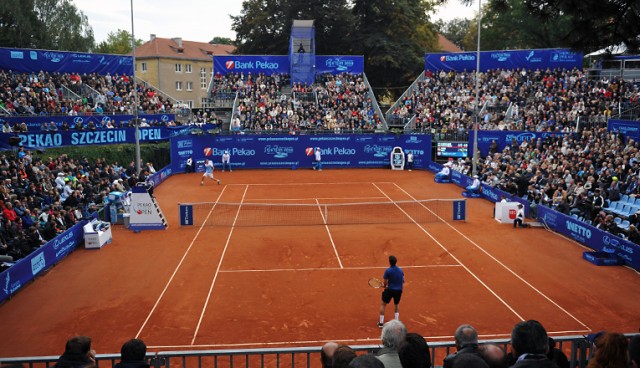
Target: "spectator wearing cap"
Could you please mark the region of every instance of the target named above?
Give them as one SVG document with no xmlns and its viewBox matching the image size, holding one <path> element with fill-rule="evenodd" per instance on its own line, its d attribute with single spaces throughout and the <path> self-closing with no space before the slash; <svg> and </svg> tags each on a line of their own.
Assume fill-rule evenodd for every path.
<svg viewBox="0 0 640 368">
<path fill-rule="evenodd" d="M 55 180 L 56 188 L 60 191 L 64 188 L 65 184 L 65 175 L 63 172 L 59 172 Z"/>
</svg>

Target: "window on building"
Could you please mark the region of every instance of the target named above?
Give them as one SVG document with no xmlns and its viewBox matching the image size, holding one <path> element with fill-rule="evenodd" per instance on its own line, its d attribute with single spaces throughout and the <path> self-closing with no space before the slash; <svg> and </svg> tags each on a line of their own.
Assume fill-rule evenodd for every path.
<svg viewBox="0 0 640 368">
<path fill-rule="evenodd" d="M 177 91 L 181 91 L 182 89 L 182 82 L 180 81 L 176 81 L 176 89 Z"/>
<path fill-rule="evenodd" d="M 185 64 L 185 72 L 188 73 L 192 73 L 192 65 L 190 64 Z"/>
<path fill-rule="evenodd" d="M 147 64 L 146 62 L 142 62 L 141 64 L 141 68 L 142 72 L 146 72 L 147 70 Z"/>
<path fill-rule="evenodd" d="M 194 104 L 193 100 L 189 100 L 185 103 L 187 104 L 189 108 L 193 108 Z"/>
<path fill-rule="evenodd" d="M 207 68 L 200 68 L 200 87 L 201 89 L 205 89 L 207 88 L 206 69 Z"/>
<path fill-rule="evenodd" d="M 182 71 L 182 64 L 178 64 L 180 63 L 176 64 L 175 65 L 175 71 L 179 73 L 183 72 Z"/>
<path fill-rule="evenodd" d="M 209 99 L 206 97 L 202 97 L 201 100 L 201 106 L 203 107 L 207 106 L 208 102 L 209 104 Z"/>
<path fill-rule="evenodd" d="M 188 91 L 192 91 L 192 83 L 191 81 L 187 81 L 186 84 L 186 90 Z"/>
</svg>

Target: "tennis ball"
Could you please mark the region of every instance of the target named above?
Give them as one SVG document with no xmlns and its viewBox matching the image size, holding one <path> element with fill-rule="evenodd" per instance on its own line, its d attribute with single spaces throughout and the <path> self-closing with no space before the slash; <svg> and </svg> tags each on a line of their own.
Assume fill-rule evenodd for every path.
<svg viewBox="0 0 640 368">
<path fill-rule="evenodd" d="M 308 156 L 312 156 L 314 152 L 314 151 L 313 147 L 307 147 L 305 150 L 306 155 Z"/>
<path fill-rule="evenodd" d="M 212 149 L 211 147 L 208 147 L 204 148 L 204 155 L 207 156 L 211 156 L 212 154 Z"/>
</svg>

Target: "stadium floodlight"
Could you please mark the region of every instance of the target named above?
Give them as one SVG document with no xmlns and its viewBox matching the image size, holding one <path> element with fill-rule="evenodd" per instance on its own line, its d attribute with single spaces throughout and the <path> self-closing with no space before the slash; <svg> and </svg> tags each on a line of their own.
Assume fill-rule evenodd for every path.
<svg viewBox="0 0 640 368">
<path fill-rule="evenodd" d="M 132 56 L 132 72 L 133 86 L 134 98 L 133 115 L 135 130 L 135 152 L 136 156 L 135 161 L 136 175 L 139 175 L 141 170 L 141 160 L 139 131 L 138 107 L 139 103 L 137 90 L 136 71 L 136 49 L 134 27 L 134 23 L 133 0 L 130 0 L 131 16 L 131 34 Z"/>
<path fill-rule="evenodd" d="M 477 176 L 477 162 L 479 158 L 478 155 L 478 136 L 479 116 L 480 114 L 478 110 L 479 108 L 479 89 L 480 67 L 480 54 L 481 32 L 481 23 L 482 15 L 481 4 L 481 0 L 478 0 L 478 19 L 477 42 L 477 54 L 475 89 L 475 105 L 474 109 L 475 115 L 474 127 L 473 136 L 474 134 L 473 143 L 473 151 L 472 174 Z"/>
</svg>

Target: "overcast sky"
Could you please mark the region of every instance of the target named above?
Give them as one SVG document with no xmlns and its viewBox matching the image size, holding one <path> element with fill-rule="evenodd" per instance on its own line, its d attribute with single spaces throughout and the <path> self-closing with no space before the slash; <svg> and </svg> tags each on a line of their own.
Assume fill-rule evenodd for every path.
<svg viewBox="0 0 640 368">
<path fill-rule="evenodd" d="M 181 37 L 185 40 L 207 42 L 216 36 L 235 39 L 235 34 L 231 29 L 231 21 L 229 15 L 239 15 L 242 7 L 242 0 L 133 0 L 134 30 L 136 38 L 147 42 L 151 34 L 155 34 L 159 37 L 166 38 Z M 109 32 L 114 32 L 120 29 L 131 31 L 131 0 L 113 0 L 106 2 L 102 0 L 74 0 L 75 4 L 87 17 L 94 31 L 94 36 L 97 43 L 105 40 Z M 441 7 L 435 18 L 447 21 L 456 18 L 470 18 L 474 16 L 478 5 L 467 7 L 460 5 L 458 0 L 450 0 L 448 5 Z"/>
</svg>

